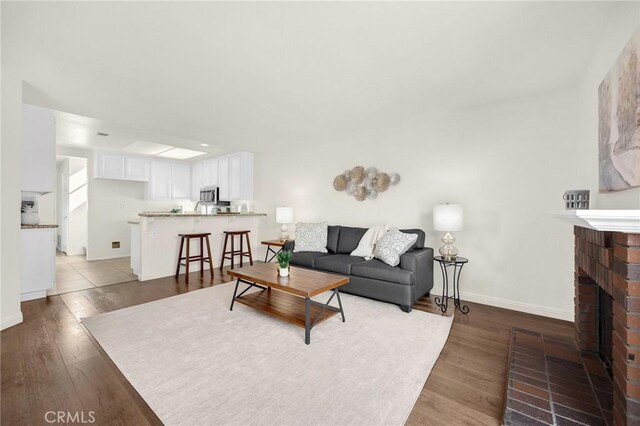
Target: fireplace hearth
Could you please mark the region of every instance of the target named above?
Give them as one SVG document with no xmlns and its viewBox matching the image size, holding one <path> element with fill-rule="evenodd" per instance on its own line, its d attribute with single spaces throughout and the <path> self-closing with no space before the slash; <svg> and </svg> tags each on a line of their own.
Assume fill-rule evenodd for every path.
<svg viewBox="0 0 640 426">
<path fill-rule="evenodd" d="M 574 228 L 575 242 L 575 315 L 576 337 L 579 348 L 586 353 L 597 354 L 609 367 L 613 381 L 613 421 L 615 425 L 640 424 L 640 234 L 617 232 L 599 231 L 577 226 Z"/>
</svg>

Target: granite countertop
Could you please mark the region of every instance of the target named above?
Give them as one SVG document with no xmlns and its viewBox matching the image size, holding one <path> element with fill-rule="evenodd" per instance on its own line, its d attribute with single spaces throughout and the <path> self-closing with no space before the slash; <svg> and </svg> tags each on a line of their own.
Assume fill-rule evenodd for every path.
<svg viewBox="0 0 640 426">
<path fill-rule="evenodd" d="M 267 216 L 267 213 L 233 213 L 205 214 L 193 212 L 181 213 L 159 212 L 142 212 L 137 216 L 144 217 L 209 217 L 220 217 L 224 218 L 233 217 L 246 217 Z"/>
<path fill-rule="evenodd" d="M 39 224 L 35 225 L 21 225 L 21 229 L 39 229 L 54 228 L 58 228 L 58 225 L 52 224 Z"/>
</svg>

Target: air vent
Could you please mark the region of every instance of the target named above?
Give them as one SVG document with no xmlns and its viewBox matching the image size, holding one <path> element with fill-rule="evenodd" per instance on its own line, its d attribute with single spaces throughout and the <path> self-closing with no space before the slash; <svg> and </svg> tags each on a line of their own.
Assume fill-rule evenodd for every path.
<svg viewBox="0 0 640 426">
<path fill-rule="evenodd" d="M 101 136 L 105 137 L 109 136 L 109 134 L 102 132 L 97 132 L 97 136 Z"/>
</svg>

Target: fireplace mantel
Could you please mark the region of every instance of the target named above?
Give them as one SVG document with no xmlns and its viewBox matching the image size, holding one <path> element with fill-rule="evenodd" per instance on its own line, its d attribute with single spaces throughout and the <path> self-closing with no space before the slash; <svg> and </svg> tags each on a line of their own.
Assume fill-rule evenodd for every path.
<svg viewBox="0 0 640 426">
<path fill-rule="evenodd" d="M 553 212 L 552 215 L 557 218 L 567 221 L 573 225 L 600 231 L 618 232 L 636 234 L 640 234 L 640 210 L 566 210 L 559 212 Z"/>
</svg>

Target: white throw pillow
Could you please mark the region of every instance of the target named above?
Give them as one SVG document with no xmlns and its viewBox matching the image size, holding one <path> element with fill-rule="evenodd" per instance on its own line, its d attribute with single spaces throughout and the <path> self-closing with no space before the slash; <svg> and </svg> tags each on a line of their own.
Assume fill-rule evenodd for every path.
<svg viewBox="0 0 640 426">
<path fill-rule="evenodd" d="M 295 233 L 295 241 L 294 252 L 316 252 L 327 253 L 328 226 L 327 222 L 319 223 L 300 223 L 302 222 L 296 224 Z"/>
<path fill-rule="evenodd" d="M 375 257 L 387 264 L 393 267 L 397 266 L 400 262 L 400 256 L 406 252 L 418 239 L 418 234 L 410 234 L 401 232 L 397 229 L 391 229 L 382 237 L 376 246 L 374 253 Z"/>
<path fill-rule="evenodd" d="M 357 247 L 351 254 L 353 256 L 357 256 L 364 257 L 366 261 L 374 258 L 374 250 L 375 246 L 378 242 L 384 235 L 388 229 L 388 225 L 379 225 L 368 229 L 361 239 Z"/>
</svg>

